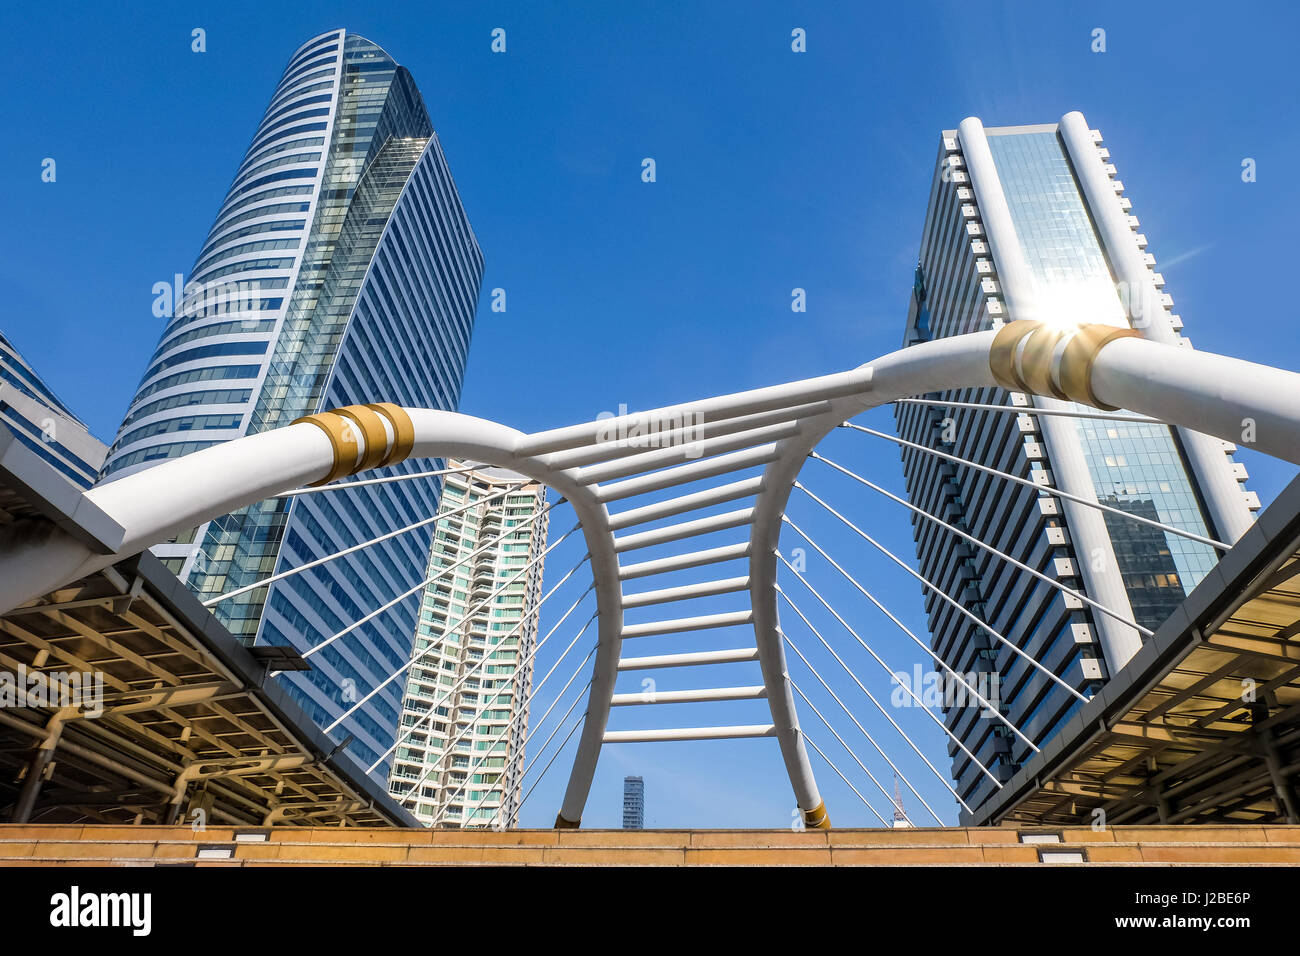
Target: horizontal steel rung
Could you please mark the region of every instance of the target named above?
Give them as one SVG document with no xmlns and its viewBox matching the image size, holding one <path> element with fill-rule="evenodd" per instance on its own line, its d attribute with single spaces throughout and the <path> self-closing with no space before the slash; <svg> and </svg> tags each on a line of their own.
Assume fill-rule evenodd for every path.
<svg viewBox="0 0 1300 956">
<path fill-rule="evenodd" d="M 775 724 L 745 725 L 729 727 L 708 727 L 648 730 L 606 731 L 603 740 L 607 743 L 652 742 L 753 738 L 775 736 Z"/>
<path fill-rule="evenodd" d="M 776 459 L 779 455 L 777 442 L 742 449 L 728 454 L 710 457 L 647 474 L 639 475 L 597 487 L 596 496 L 599 501 L 606 502 L 621 500 L 633 496 L 766 464 Z"/>
<path fill-rule="evenodd" d="M 646 657 L 621 659 L 618 665 L 618 670 L 623 671 L 701 665 L 758 661 L 758 648 L 744 648 L 718 651 L 692 652 Z"/>
<path fill-rule="evenodd" d="M 610 530 L 616 531 L 639 524 L 684 513 L 715 504 L 719 504 L 758 494 L 762 489 L 763 479 L 760 475 L 754 477 L 722 485 L 653 504 L 631 509 L 611 515 L 609 521 Z"/>
<path fill-rule="evenodd" d="M 626 609 L 686 600 L 747 590 L 749 586 L 749 576 L 739 576 L 731 578 L 642 592 L 623 595 L 622 606 Z"/>
<path fill-rule="evenodd" d="M 671 542 L 747 525 L 753 521 L 754 508 L 746 508 L 721 514 L 670 525 L 660 528 L 614 538 L 614 551 L 618 553 Z"/>
<path fill-rule="evenodd" d="M 701 441 L 643 452 L 636 455 L 595 464 L 582 469 L 579 480 L 587 485 L 643 474 L 704 457 L 710 457 L 786 438 L 798 432 L 800 426 L 798 421 L 786 421 Z"/>
<path fill-rule="evenodd" d="M 658 704 L 761 699 L 766 698 L 766 687 L 761 685 L 743 687 L 645 692 L 613 695 L 611 702 L 612 706 L 624 706 Z"/>
<path fill-rule="evenodd" d="M 662 573 L 693 568 L 709 564 L 748 557 L 750 552 L 750 542 L 744 542 L 634 564 L 620 567 L 619 580 L 627 580 Z"/>
<path fill-rule="evenodd" d="M 631 625 L 625 625 L 622 631 L 622 638 L 629 638 L 678 633 L 747 624 L 752 622 L 752 610 L 711 614 Z"/>
</svg>

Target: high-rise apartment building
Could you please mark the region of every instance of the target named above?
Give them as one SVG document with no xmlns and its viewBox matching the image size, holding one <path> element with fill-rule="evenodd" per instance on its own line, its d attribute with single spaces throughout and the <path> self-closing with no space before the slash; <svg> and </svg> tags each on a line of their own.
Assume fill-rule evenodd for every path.
<svg viewBox="0 0 1300 956">
<path fill-rule="evenodd" d="M 31 448 L 76 486 L 85 489 L 93 484 L 107 452 L 107 447 L 90 433 L 88 429 L 54 393 L 4 335 L 0 333 L 0 422 L 7 426 L 19 441 Z"/>
<path fill-rule="evenodd" d="M 448 476 L 443 490 L 415 642 L 416 660 L 407 679 L 390 789 L 425 824 L 452 827 L 515 826 L 517 819 L 537 633 L 548 519 L 544 485 L 506 469 L 483 467 Z"/>
<path fill-rule="evenodd" d="M 1100 135 L 1076 112 L 1054 124 L 986 129 L 974 117 L 942 134 L 907 321 L 905 346 L 1030 318 L 1063 325 L 1097 323 L 1135 329 L 1143 336 L 1190 348 L 1162 278 Z M 922 516 L 912 517 L 920 571 L 959 603 L 1086 697 L 1141 647 L 1142 634 L 1124 620 L 1154 630 L 1214 566 L 1218 555 L 1209 545 L 1002 479 L 906 446 L 901 455 L 912 504 L 1090 598 L 1114 614 L 1079 601 Z M 951 390 L 924 396 L 928 403 L 895 406 L 900 438 L 1206 538 L 1233 542 L 1247 529 L 1260 502 L 1238 484 L 1247 476 L 1224 442 L 1183 429 L 1134 421 L 1027 413 L 1033 410 L 1098 414 L 1096 409 L 1000 388 Z M 1042 743 L 1081 705 L 1077 698 L 928 590 L 924 598 L 934 650 L 956 671 L 994 676 L 1001 709 L 1029 738 Z M 1001 780 L 1009 779 L 1030 750 L 975 702 L 946 710 L 948 727 Z M 950 743 L 953 777 L 964 800 L 975 807 L 995 786 L 968 755 Z M 1027 410 L 1011 413 L 947 404 L 956 402 Z"/>
<path fill-rule="evenodd" d="M 639 776 L 626 776 L 624 780 L 622 822 L 622 829 L 644 829 L 644 785 L 643 778 Z"/>
<path fill-rule="evenodd" d="M 257 128 L 126 414 L 103 471 L 104 481 L 220 442 L 277 427 L 328 408 L 376 402 L 452 410 L 458 405 L 484 263 L 420 93 L 409 73 L 373 42 L 337 29 L 310 40 L 292 55 Z M 440 486 L 434 477 L 273 499 L 209 522 L 155 550 L 205 601 L 415 522 L 436 512 Z M 433 535 L 428 526 L 213 605 L 213 612 L 235 634 L 249 643 L 289 645 L 303 653 L 418 585 Z M 419 605 L 413 596 L 349 632 L 311 658 L 312 669 L 281 675 L 298 703 L 322 725 L 338 719 L 409 658 Z M 401 681 L 394 681 L 340 724 L 354 756 L 369 763 L 392 745 L 401 701 Z M 408 461 L 391 469 L 394 474 L 431 470 L 428 461 Z"/>
</svg>

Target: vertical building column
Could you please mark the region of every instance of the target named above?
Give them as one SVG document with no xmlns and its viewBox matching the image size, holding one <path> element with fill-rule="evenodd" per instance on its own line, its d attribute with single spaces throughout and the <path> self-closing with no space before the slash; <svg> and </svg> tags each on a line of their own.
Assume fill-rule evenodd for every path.
<svg viewBox="0 0 1300 956">
<path fill-rule="evenodd" d="M 1035 308 L 1036 283 L 1020 245 L 1006 197 L 980 119 L 969 116 L 958 126 L 962 151 L 998 275 L 998 281 L 1010 319 L 1043 318 Z M 1098 510 L 1062 498 L 1060 502 L 1070 532 L 1079 570 L 1088 594 L 1103 605 L 1131 619 L 1133 615 L 1104 518 Z M 1074 419 L 1062 416 L 1042 416 L 1039 426 L 1045 442 L 1055 486 L 1075 496 L 1095 501 L 1096 495 Z M 1142 646 L 1139 632 L 1107 615 L 1091 615 L 1110 675 L 1116 673 Z M 1065 402 L 1035 396 L 1036 405 L 1046 409 L 1069 410 Z"/>
<path fill-rule="evenodd" d="M 1083 114 L 1076 111 L 1065 114 L 1059 123 L 1060 135 L 1109 261 L 1114 277 L 1126 293 L 1122 298 L 1132 326 L 1145 338 L 1176 346 L 1179 341 L 1151 272 L 1144 260 Z M 1235 543 L 1252 525 L 1251 513 L 1219 439 L 1181 427 L 1176 430 L 1206 505 L 1215 531 L 1224 542 Z"/>
</svg>

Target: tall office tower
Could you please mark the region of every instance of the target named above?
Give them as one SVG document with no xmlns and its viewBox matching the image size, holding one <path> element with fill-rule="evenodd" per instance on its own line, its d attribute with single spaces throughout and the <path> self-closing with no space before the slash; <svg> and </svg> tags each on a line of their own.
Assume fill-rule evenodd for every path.
<svg viewBox="0 0 1300 956">
<path fill-rule="evenodd" d="M 1076 112 L 1056 124 L 986 129 L 973 117 L 942 134 L 908 316 L 905 345 L 1033 318 L 1057 324 L 1098 323 L 1134 329 L 1143 336 L 1189 348 L 1171 301 L 1102 139 Z M 1123 620 L 1155 629 L 1217 562 L 1215 549 L 1156 527 L 1054 496 L 906 447 L 901 457 L 912 504 L 1104 606 L 1109 614 L 1058 590 L 930 520 L 913 517 L 920 571 L 954 600 L 1086 697 L 1141 647 L 1142 634 Z M 1247 476 L 1225 443 L 1183 429 L 1103 418 L 1002 412 L 943 404 L 953 402 L 1098 415 L 1097 409 L 997 388 L 932 392 L 923 404 L 897 404 L 896 423 L 901 438 L 1171 527 L 1232 543 L 1248 528 L 1259 501 L 1238 484 Z M 1080 706 L 1079 700 L 950 605 L 925 592 L 933 648 L 956 672 L 985 672 L 996 678 L 1000 710 L 1036 743 L 1048 739 Z M 946 712 L 948 727 L 1000 781 L 1010 778 L 1030 749 L 974 701 Z M 974 808 L 995 786 L 967 754 L 949 744 L 956 790 Z"/>
<path fill-rule="evenodd" d="M 644 829 L 644 785 L 643 778 L 639 776 L 626 776 L 624 779 L 622 829 Z"/>
<path fill-rule="evenodd" d="M 405 685 L 401 722 L 389 788 L 424 824 L 453 827 L 514 826 L 517 820 L 541 591 L 547 530 L 546 491 L 542 484 L 506 469 L 484 467 L 448 476 L 443 492 L 415 641 L 416 660 Z"/>
<path fill-rule="evenodd" d="M 409 72 L 366 38 L 336 30 L 311 39 L 292 55 L 251 142 L 131 404 L 104 469 L 104 481 L 233 438 L 281 426 L 326 408 L 377 402 L 452 410 L 458 405 L 484 262 L 419 92 Z M 155 550 L 204 599 L 211 599 L 288 569 L 408 525 L 436 512 L 440 485 L 433 478 L 269 500 L 210 522 Z M 433 536 L 428 526 L 215 604 L 212 611 L 240 638 L 255 644 L 289 645 L 303 653 L 418 585 Z M 409 657 L 418 607 L 413 597 L 354 629 L 311 658 L 312 669 L 281 675 L 292 695 L 317 722 L 327 725 L 347 713 Z M 369 763 L 392 744 L 401 702 L 401 681 L 394 681 L 348 716 L 341 726 L 353 755 Z M 431 471 L 428 461 L 407 461 L 389 473 Z"/>
<path fill-rule="evenodd" d="M 92 486 L 108 448 L 90 433 L 86 427 L 42 380 L 6 337 L 0 333 L 0 420 L 20 442 L 33 449 L 73 484 L 84 489 Z"/>
</svg>

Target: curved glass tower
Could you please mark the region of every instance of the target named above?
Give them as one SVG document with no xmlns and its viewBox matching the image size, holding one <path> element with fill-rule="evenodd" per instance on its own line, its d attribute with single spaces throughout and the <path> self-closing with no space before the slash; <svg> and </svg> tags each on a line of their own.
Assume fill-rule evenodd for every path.
<svg viewBox="0 0 1300 956">
<path fill-rule="evenodd" d="M 458 405 L 484 262 L 419 92 L 409 72 L 370 40 L 338 30 L 311 39 L 291 56 L 146 370 L 101 474 L 108 481 L 164 460 L 337 406 L 378 401 L 452 410 Z M 438 480 L 419 479 L 352 490 L 276 499 L 218 519 L 154 550 L 205 600 L 428 517 L 438 509 Z M 233 633 L 251 643 L 311 648 L 417 586 L 428 558 L 433 528 L 428 527 L 218 603 L 211 608 Z M 410 656 L 419 605 L 403 599 L 311 657 L 312 670 L 282 674 L 293 696 L 318 722 L 328 725 L 350 710 Z M 394 681 L 347 717 L 340 730 L 354 737 L 349 750 L 368 764 L 389 748 L 397 726 L 403 683 Z M 410 460 L 395 469 L 412 473 L 437 466 Z"/>
</svg>

